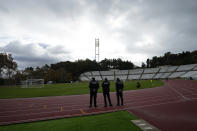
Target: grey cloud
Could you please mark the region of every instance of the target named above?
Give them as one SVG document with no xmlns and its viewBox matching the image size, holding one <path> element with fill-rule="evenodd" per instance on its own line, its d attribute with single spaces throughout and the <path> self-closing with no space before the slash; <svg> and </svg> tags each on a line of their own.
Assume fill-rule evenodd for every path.
<svg viewBox="0 0 197 131">
<path fill-rule="evenodd" d="M 61 58 L 57 55 L 59 55 L 58 52 L 54 52 L 61 46 L 57 46 L 51 47 L 45 44 L 46 48 L 43 48 L 43 46 L 39 44 L 35 43 L 23 44 L 21 42 L 17 41 L 12 41 L 5 46 L 1 48 L 1 50 L 12 54 L 15 60 L 19 66 L 19 67 L 24 68 L 28 66 L 41 66 L 45 64 L 49 64 L 54 63 L 60 61 L 61 61 Z M 65 50 L 66 49 L 62 50 L 60 49 L 59 52 L 60 50 L 62 55 L 63 54 L 68 57 L 66 58 L 69 59 L 70 57 L 69 53 Z"/>
<path fill-rule="evenodd" d="M 48 46 L 48 45 L 43 43 L 39 43 L 40 46 L 44 48 L 47 48 Z"/>
<path fill-rule="evenodd" d="M 50 23 L 62 21 L 64 22 L 64 19 L 69 19 L 71 23 L 76 19 L 80 22 L 80 17 L 84 17 L 93 21 L 99 27 L 103 28 L 109 34 L 113 34 L 117 33 L 121 36 L 120 39 L 122 46 L 126 47 L 128 53 L 145 54 L 148 56 L 161 55 L 167 51 L 176 52 L 197 50 L 197 7 L 197 0 L 20 0 L 16 1 L 10 0 L 0 1 L 0 12 L 5 13 L 5 17 L 13 17 L 20 22 L 17 22 L 25 27 L 31 26 L 32 31 L 35 29 L 35 34 L 39 29 L 48 31 L 48 23 Z M 23 53 L 30 56 L 36 55 L 31 59 L 37 58 L 37 54 L 33 51 L 26 49 L 31 48 L 35 49 L 34 45 L 31 45 L 20 47 L 11 43 L 10 42 L 6 48 L 11 52 L 18 54 L 18 59 L 22 60 Z M 51 54 L 55 55 L 70 54 L 70 52 L 61 46 L 47 46 L 41 44 L 37 46 L 43 49 L 44 55 Z M 125 17 L 123 25 L 119 28 L 113 27 L 109 21 L 111 17 L 115 20 L 121 17 Z M 143 35 L 148 35 L 154 39 L 153 43 L 145 43 L 145 46 L 140 47 L 135 44 L 143 41 Z M 46 61 L 55 61 L 55 58 L 51 56 L 47 56 L 50 60 Z M 27 60 L 34 61 L 26 58 L 23 58 Z"/>
<path fill-rule="evenodd" d="M 152 56 L 155 55 L 162 55 L 166 51 L 178 52 L 187 50 L 191 51 L 197 49 L 197 43 L 196 45 L 197 39 L 196 35 L 197 29 L 197 23 L 193 21 L 197 21 L 197 1 L 191 0 L 187 1 L 179 0 L 158 1 L 154 0 L 147 0 L 149 1 L 144 1 L 140 3 L 135 4 L 132 8 L 134 7 L 139 8 L 139 12 L 137 12 L 137 17 L 133 14 L 132 9 L 128 15 L 128 19 L 130 26 L 128 25 L 121 31 L 124 35 L 126 40 L 124 41 L 127 46 L 128 52 L 144 53 Z M 141 48 L 135 47 L 134 43 L 138 41 L 143 34 L 151 35 L 156 38 L 154 47 L 149 46 Z M 159 30 L 165 27 L 166 31 Z"/>
<path fill-rule="evenodd" d="M 52 53 L 55 54 L 69 54 L 70 52 L 66 50 L 64 46 L 60 45 L 55 45 L 57 46 L 51 46 L 47 47 L 47 50 Z"/>
</svg>

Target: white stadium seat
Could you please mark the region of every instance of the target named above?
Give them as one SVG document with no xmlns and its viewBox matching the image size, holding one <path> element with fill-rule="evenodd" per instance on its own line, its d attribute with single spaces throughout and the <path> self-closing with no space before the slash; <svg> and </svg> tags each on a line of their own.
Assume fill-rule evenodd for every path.
<svg viewBox="0 0 197 131">
<path fill-rule="evenodd" d="M 92 71 L 92 75 L 95 76 L 100 76 L 100 75 L 99 71 Z"/>
<path fill-rule="evenodd" d="M 184 72 L 175 72 L 171 74 L 168 78 L 175 78 L 179 77 L 184 74 L 186 73 Z"/>
<path fill-rule="evenodd" d="M 128 75 L 128 70 L 116 70 L 115 73 L 115 75 Z"/>
<path fill-rule="evenodd" d="M 128 78 L 130 80 L 135 80 L 139 79 L 141 75 L 129 75 Z"/>
<path fill-rule="evenodd" d="M 167 67 L 161 67 L 161 68 L 159 72 L 173 72 L 179 67 L 177 66 L 169 66 Z"/>
<path fill-rule="evenodd" d="M 103 79 L 107 78 L 109 80 L 114 80 L 114 76 L 103 76 Z"/>
<path fill-rule="evenodd" d="M 171 73 L 164 73 L 159 77 L 163 79 L 168 77 Z"/>
<path fill-rule="evenodd" d="M 169 66 L 166 72 L 172 72 L 177 71 L 175 70 L 179 67 L 177 66 Z"/>
<path fill-rule="evenodd" d="M 116 75 L 115 80 L 118 78 L 121 80 L 127 80 L 127 75 Z"/>
<path fill-rule="evenodd" d="M 191 77 L 195 80 L 197 80 L 197 74 L 193 75 Z"/>
<path fill-rule="evenodd" d="M 159 72 L 164 73 L 162 72 L 167 72 L 168 66 L 163 66 L 162 68 L 161 66 Z"/>
<path fill-rule="evenodd" d="M 97 81 L 101 81 L 102 80 L 101 76 L 94 76 L 94 77 Z"/>
<path fill-rule="evenodd" d="M 113 76 L 114 75 L 114 71 L 110 70 L 112 71 L 100 71 L 100 74 L 103 76 L 107 75 L 110 76 L 110 75 Z"/>
<path fill-rule="evenodd" d="M 195 66 L 193 70 L 197 70 L 197 66 Z"/>
<path fill-rule="evenodd" d="M 157 73 L 158 72 L 160 68 L 146 68 L 145 70 L 144 68 L 144 73 Z"/>
<path fill-rule="evenodd" d="M 152 79 L 155 74 L 142 74 L 141 80 L 142 79 Z"/>
<path fill-rule="evenodd" d="M 144 69 L 132 69 L 134 70 L 129 70 L 129 74 L 131 75 L 134 74 L 142 74 L 142 73 Z"/>
<path fill-rule="evenodd" d="M 88 76 L 92 76 L 91 72 L 85 72 L 84 75 Z"/>
<path fill-rule="evenodd" d="M 154 78 L 154 79 L 158 79 L 161 78 L 162 74 L 163 76 L 163 73 L 159 73 L 155 75 Z"/>
<path fill-rule="evenodd" d="M 176 70 L 179 71 L 188 71 L 193 69 L 197 64 L 191 64 L 189 65 L 182 65 Z"/>
<path fill-rule="evenodd" d="M 88 81 L 90 80 L 86 77 L 80 77 L 80 80 L 83 81 Z"/>
<path fill-rule="evenodd" d="M 187 78 L 197 74 L 197 71 L 190 71 L 181 76 L 183 78 Z"/>
</svg>

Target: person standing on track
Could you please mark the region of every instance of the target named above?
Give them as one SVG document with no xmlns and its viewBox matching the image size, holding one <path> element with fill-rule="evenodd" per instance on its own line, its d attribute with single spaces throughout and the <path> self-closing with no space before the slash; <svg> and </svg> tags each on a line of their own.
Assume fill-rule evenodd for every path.
<svg viewBox="0 0 197 131">
<path fill-rule="evenodd" d="M 106 95 L 108 99 L 108 101 L 110 106 L 112 106 L 110 98 L 110 93 L 109 95 L 110 89 L 110 83 L 107 79 L 106 77 L 102 84 L 103 93 L 105 106 L 103 107 L 107 107 Z"/>
<path fill-rule="evenodd" d="M 97 97 L 97 91 L 99 87 L 99 83 L 96 81 L 94 77 L 93 77 L 89 84 L 90 94 L 90 106 L 88 107 L 92 107 L 92 99 L 94 96 L 94 107 L 97 107 L 96 99 Z"/>
<path fill-rule="evenodd" d="M 123 91 L 124 85 L 122 81 L 121 82 L 119 78 L 117 78 L 116 83 L 116 88 L 117 102 L 117 106 L 120 106 L 119 97 L 121 100 L 121 105 L 123 105 Z"/>
</svg>

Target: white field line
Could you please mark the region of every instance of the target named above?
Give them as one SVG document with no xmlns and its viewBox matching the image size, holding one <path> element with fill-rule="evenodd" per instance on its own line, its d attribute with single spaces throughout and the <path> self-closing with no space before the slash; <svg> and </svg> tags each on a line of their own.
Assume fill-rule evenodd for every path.
<svg viewBox="0 0 197 131">
<path fill-rule="evenodd" d="M 180 89 L 179 87 L 180 90 L 186 92 L 190 94 L 194 94 L 194 92 L 197 93 L 197 90 L 192 90 L 181 87 Z"/>
<path fill-rule="evenodd" d="M 181 93 L 172 87 L 169 86 L 169 88 L 175 92 L 182 97 L 185 101 L 189 100 L 190 99 L 186 97 Z"/>
</svg>

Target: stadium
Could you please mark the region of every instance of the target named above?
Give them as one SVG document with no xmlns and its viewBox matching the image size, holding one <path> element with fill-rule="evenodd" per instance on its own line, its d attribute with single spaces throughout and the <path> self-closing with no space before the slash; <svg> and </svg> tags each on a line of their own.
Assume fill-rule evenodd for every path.
<svg viewBox="0 0 197 131">
<path fill-rule="evenodd" d="M 58 0 L 54 1 L 46 0 L 21 0 L 17 2 L 8 0 L 4 1 L 0 1 L 0 109 L 0 131 L 41 131 L 45 130 L 50 131 L 92 131 L 197 131 L 197 48 L 196 44 L 197 40 L 196 34 L 197 24 L 195 23 L 197 16 L 196 12 L 197 2 L 191 0 L 187 1 L 169 0 L 164 1 L 144 0 L 123 1 L 95 0 Z"/>
<path fill-rule="evenodd" d="M 100 123 L 103 120 L 103 126 L 100 126 L 99 130 L 105 130 L 105 121 L 110 125 L 106 128 L 117 128 L 123 130 L 192 130 L 196 128 L 195 120 L 194 120 L 196 113 L 196 93 L 197 64 L 186 64 L 188 65 L 170 66 L 161 66 L 154 68 L 140 68 L 125 70 L 111 69 L 107 71 L 95 71 L 95 70 L 82 73 L 79 76 L 80 82 L 64 83 L 55 83 L 49 82 L 45 84 L 44 79 L 26 79 L 25 81 L 21 81 L 21 84 L 15 87 L 1 87 L 1 97 L 0 102 L 1 106 L 0 111 L 0 119 L 1 129 L 10 130 L 18 130 L 32 126 L 32 130 L 36 129 L 40 126 L 47 124 L 51 124 L 49 127 L 55 126 L 55 129 L 61 130 L 62 123 L 70 123 L 70 126 L 66 125 L 63 129 L 69 129 L 78 130 L 77 128 L 84 130 L 93 130 L 97 125 L 93 121 Z M 110 86 L 112 104 L 115 106 L 108 107 L 104 107 L 102 92 L 101 86 L 98 91 L 97 102 L 98 108 L 89 108 L 89 91 L 88 86 L 92 78 L 95 78 L 101 85 L 102 81 L 106 78 L 110 81 L 111 87 Z M 115 80 L 119 77 L 123 82 L 125 86 L 124 91 L 124 106 L 116 106 Z M 119 127 L 115 127 L 114 123 L 125 122 Z M 141 88 L 136 87 L 137 82 L 141 82 Z M 92 123 L 91 126 L 84 122 Z M 111 119 L 109 123 L 107 119 Z M 19 125 L 16 123 L 24 123 Z M 181 124 L 185 126 L 180 126 Z"/>
</svg>

